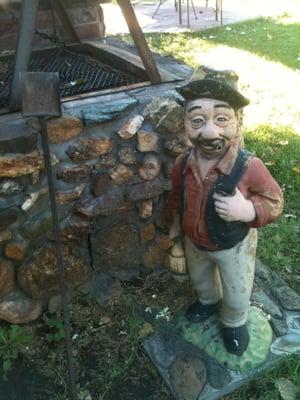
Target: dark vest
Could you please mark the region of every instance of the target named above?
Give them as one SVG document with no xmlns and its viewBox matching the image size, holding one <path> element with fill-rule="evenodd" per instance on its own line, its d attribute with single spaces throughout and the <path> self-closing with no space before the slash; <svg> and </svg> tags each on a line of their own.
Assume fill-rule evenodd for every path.
<svg viewBox="0 0 300 400">
<path fill-rule="evenodd" d="M 209 237 L 220 250 L 232 248 L 246 237 L 249 231 L 249 227 L 246 223 L 237 221 L 235 222 L 227 222 L 220 218 L 215 209 L 213 195 L 216 192 L 230 196 L 234 195 L 238 183 L 245 171 L 249 160 L 252 156 L 251 153 L 244 149 L 239 149 L 235 163 L 229 175 L 223 175 L 218 178 L 214 184 L 208 196 L 205 215 L 206 224 Z M 179 186 L 180 194 L 180 219 L 182 224 L 184 209 L 184 177 L 183 172 L 190 152 L 187 152 L 180 162 L 180 182 Z M 197 246 L 202 249 L 200 246 L 196 245 Z"/>
</svg>

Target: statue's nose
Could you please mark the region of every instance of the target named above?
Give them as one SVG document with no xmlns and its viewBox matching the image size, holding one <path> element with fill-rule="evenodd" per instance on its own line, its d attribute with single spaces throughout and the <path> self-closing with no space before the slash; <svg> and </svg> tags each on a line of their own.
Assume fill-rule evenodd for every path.
<svg viewBox="0 0 300 400">
<path fill-rule="evenodd" d="M 204 140 L 211 140 L 218 139 L 220 136 L 219 127 L 214 124 L 213 121 L 207 121 L 207 122 L 203 128 L 201 130 L 201 138 Z"/>
</svg>

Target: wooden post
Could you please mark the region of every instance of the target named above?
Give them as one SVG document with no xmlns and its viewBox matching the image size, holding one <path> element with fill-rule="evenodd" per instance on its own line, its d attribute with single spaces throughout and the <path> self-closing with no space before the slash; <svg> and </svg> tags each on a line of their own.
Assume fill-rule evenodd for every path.
<svg viewBox="0 0 300 400">
<path fill-rule="evenodd" d="M 117 0 L 127 24 L 131 35 L 133 39 L 138 51 L 151 83 L 161 83 L 161 78 L 155 62 L 153 58 L 150 50 L 137 20 L 135 13 L 131 4 L 129 0 Z"/>
</svg>

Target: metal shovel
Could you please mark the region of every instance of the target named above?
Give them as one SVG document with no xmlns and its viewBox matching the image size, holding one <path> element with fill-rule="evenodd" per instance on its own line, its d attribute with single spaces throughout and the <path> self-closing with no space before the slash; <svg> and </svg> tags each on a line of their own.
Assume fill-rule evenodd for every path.
<svg viewBox="0 0 300 400">
<path fill-rule="evenodd" d="M 22 115 L 25 117 L 38 117 L 41 125 L 41 129 L 42 143 L 49 190 L 50 203 L 55 237 L 56 253 L 58 266 L 59 270 L 60 286 L 63 308 L 63 313 L 66 337 L 66 344 L 67 356 L 70 384 L 70 392 L 71 400 L 77 400 L 75 373 L 72 350 L 69 313 L 66 294 L 67 288 L 62 254 L 62 250 L 59 227 L 56 200 L 54 180 L 51 164 L 51 159 L 48 139 L 46 117 L 56 117 L 61 116 L 61 111 L 59 89 L 59 77 L 58 73 L 35 72 L 22 72 L 20 76 L 22 84 Z"/>
</svg>

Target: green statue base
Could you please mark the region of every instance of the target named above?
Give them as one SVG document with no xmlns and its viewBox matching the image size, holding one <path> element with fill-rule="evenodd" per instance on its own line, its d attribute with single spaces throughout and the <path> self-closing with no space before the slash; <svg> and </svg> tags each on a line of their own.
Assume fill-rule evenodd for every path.
<svg viewBox="0 0 300 400">
<path fill-rule="evenodd" d="M 183 313 L 179 313 L 176 319 L 176 324 L 183 338 L 197 346 L 226 367 L 233 370 L 242 371 L 248 370 L 259 366 L 264 363 L 268 355 L 272 340 L 272 329 L 267 319 L 258 308 L 250 307 L 247 325 L 250 338 L 249 344 L 247 349 L 242 356 L 237 356 L 229 353 L 225 350 L 220 332 L 220 326 L 217 317 L 214 316 L 202 323 L 191 323 L 187 321 Z"/>
</svg>

